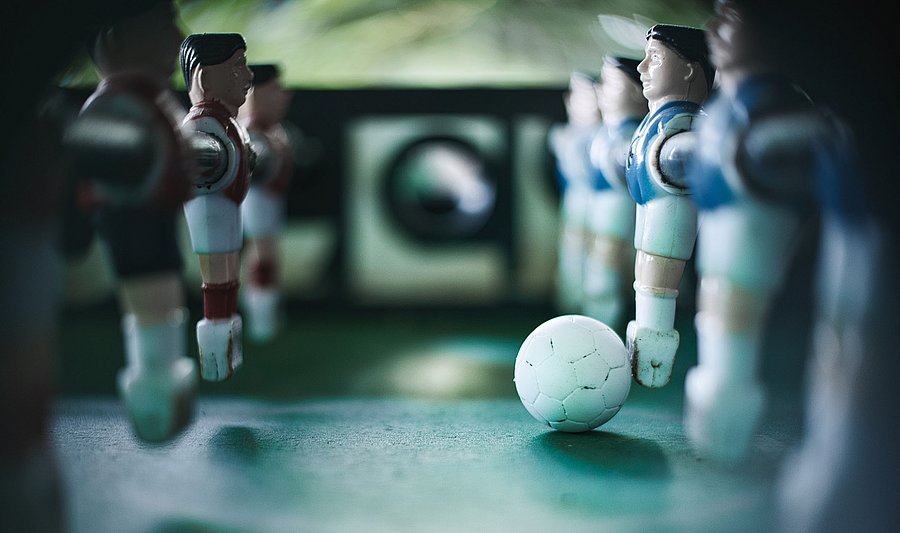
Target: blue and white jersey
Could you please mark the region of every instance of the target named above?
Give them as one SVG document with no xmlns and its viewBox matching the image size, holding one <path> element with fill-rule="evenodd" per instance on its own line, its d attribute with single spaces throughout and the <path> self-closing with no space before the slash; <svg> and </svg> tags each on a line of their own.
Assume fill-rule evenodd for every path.
<svg viewBox="0 0 900 533">
<path fill-rule="evenodd" d="M 685 195 L 688 191 L 674 184 L 668 183 L 660 171 L 658 158 L 662 145 L 669 137 L 691 129 L 695 118 L 702 112 L 699 104 L 687 101 L 671 101 L 658 108 L 655 112 L 647 115 L 634 133 L 626 161 L 626 179 L 629 192 L 636 203 L 643 205 L 662 195 L 670 194 Z"/>
<path fill-rule="evenodd" d="M 613 188 L 627 191 L 627 187 L 624 177 L 624 164 L 620 168 L 616 168 L 625 157 L 631 140 L 641 120 L 640 116 L 625 119 L 615 124 L 604 123 L 597 131 L 590 146 L 590 159 L 592 171 L 592 186 L 595 191 L 601 191 Z M 615 153 L 618 149 L 622 151 L 621 158 Z"/>
<path fill-rule="evenodd" d="M 549 145 L 556 158 L 557 173 L 562 191 L 564 191 L 572 187 L 589 187 L 593 173 L 589 159 L 589 150 L 590 144 L 596 130 L 596 126 L 577 126 L 570 124 L 554 126 L 551 130 L 549 138 Z"/>
<path fill-rule="evenodd" d="M 770 116 L 813 112 L 812 103 L 804 92 L 786 80 L 771 76 L 751 78 L 740 84 L 733 99 L 722 93 L 715 95 L 705 107 L 706 115 L 697 122 L 698 148 L 688 168 L 687 179 L 693 200 L 701 211 L 714 209 L 722 205 L 733 203 L 739 197 L 748 196 L 774 203 L 781 203 L 795 199 L 797 189 L 808 190 L 807 178 L 808 172 L 780 172 L 764 168 L 770 162 L 761 156 L 749 161 L 745 156 L 741 144 L 754 123 Z M 803 153 L 792 159 L 809 156 L 805 147 Z"/>
</svg>

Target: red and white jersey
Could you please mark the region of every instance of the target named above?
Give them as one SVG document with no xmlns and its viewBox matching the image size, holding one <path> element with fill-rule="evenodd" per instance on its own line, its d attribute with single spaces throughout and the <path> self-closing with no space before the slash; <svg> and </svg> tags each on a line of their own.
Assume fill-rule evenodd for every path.
<svg viewBox="0 0 900 533">
<path fill-rule="evenodd" d="M 202 195 L 220 192 L 236 204 L 240 204 L 245 197 L 250 186 L 249 147 L 249 136 L 244 128 L 233 118 L 222 104 L 214 101 L 195 103 L 184 119 L 183 128 L 187 130 L 198 131 L 214 136 L 220 140 L 226 148 L 228 159 L 224 175 L 214 183 L 193 186 L 195 194 Z"/>
<path fill-rule="evenodd" d="M 288 190 L 293 173 L 293 153 L 288 135 L 282 125 L 277 123 L 269 126 L 251 121 L 247 126 L 252 138 L 258 136 L 267 144 L 267 148 L 273 152 L 275 165 L 265 176 L 253 174 L 253 184 L 264 187 L 268 192 L 282 197 Z"/>
<path fill-rule="evenodd" d="M 142 75 L 128 74 L 112 76 L 103 80 L 82 107 L 81 116 L 88 115 L 93 112 L 112 118 L 120 117 L 145 132 L 152 151 L 152 161 L 140 170 L 135 170 L 135 166 L 123 165 L 122 174 L 122 187 L 90 187 L 97 203 L 112 203 L 151 204 L 166 208 L 177 209 L 190 197 L 190 179 L 194 171 L 187 144 L 178 127 L 180 119 L 184 112 L 167 88 Z M 140 176 L 128 175 L 129 172 L 139 172 Z"/>
</svg>

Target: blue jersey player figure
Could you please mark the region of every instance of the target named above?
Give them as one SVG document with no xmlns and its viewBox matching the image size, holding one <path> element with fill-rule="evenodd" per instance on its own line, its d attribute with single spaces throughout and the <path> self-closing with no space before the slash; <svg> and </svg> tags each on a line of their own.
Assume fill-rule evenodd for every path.
<svg viewBox="0 0 900 533">
<path fill-rule="evenodd" d="M 646 99 L 643 95 L 640 74 L 637 70 L 638 60 L 621 57 L 606 56 L 602 67 L 600 80 L 596 87 L 598 105 L 603 120 L 591 143 L 589 154 L 593 173 L 592 183 L 593 189 L 587 223 L 591 235 L 584 270 L 584 313 L 614 327 L 618 327 L 625 314 L 627 298 L 631 298 L 631 286 L 633 282 L 634 251 L 632 243 L 634 234 L 635 202 L 628 193 L 625 177 L 625 161 L 634 132 L 648 110 Z"/>
<path fill-rule="evenodd" d="M 708 96 L 714 76 L 703 31 L 695 28 L 658 24 L 648 31 L 644 58 L 638 67 L 650 111 L 635 132 L 626 161 L 626 178 L 630 194 L 637 203 L 635 234 L 635 318 L 627 326 L 626 343 L 636 381 L 646 387 L 661 387 L 669 383 L 680 336 L 674 328 L 675 313 L 678 288 L 687 260 L 691 257 L 697 230 L 697 211 L 688 197 L 689 191 L 685 181 L 685 166 L 691 157 L 696 138 L 692 131 L 694 120 L 701 112 L 701 104 Z"/>
<path fill-rule="evenodd" d="M 720 79 L 720 91 L 705 107 L 707 114 L 698 127 L 698 147 L 687 176 L 702 222 L 699 232 L 697 265 L 700 281 L 696 326 L 698 338 L 698 366 L 689 371 L 686 382 L 686 430 L 696 451 L 704 456 L 724 461 L 738 460 L 745 456 L 751 436 L 764 409 L 764 392 L 758 376 L 761 345 L 770 305 L 783 281 L 798 238 L 803 207 L 809 194 L 810 172 L 803 153 L 790 153 L 805 137 L 802 117 L 810 117 L 815 111 L 807 95 L 777 72 L 771 53 L 765 51 L 765 37 L 758 31 L 753 34 L 744 22 L 746 16 L 736 1 L 719 1 L 707 34 L 712 60 Z"/>
<path fill-rule="evenodd" d="M 557 305 L 566 312 L 581 312 L 583 303 L 583 271 L 587 240 L 586 222 L 591 194 L 589 151 L 590 143 L 600 122 L 600 116 L 594 88 L 595 78 L 580 72 L 576 72 L 571 75 L 569 88 L 565 96 L 565 102 L 568 119 L 567 124 L 554 126 L 551 130 L 549 138 L 550 149 L 555 155 L 562 192 L 561 213 L 561 227 L 557 281 Z"/>
<path fill-rule="evenodd" d="M 779 487 L 781 531 L 897 531 L 900 524 L 896 503 L 900 463 L 896 395 L 898 362 L 896 358 L 900 335 L 896 305 L 900 289 L 896 273 L 900 272 L 900 249 L 897 244 L 896 215 L 875 210 L 874 186 L 882 187 L 893 178 L 892 169 L 876 178 L 862 176 L 865 170 L 879 171 L 879 164 L 865 158 L 874 148 L 861 145 L 857 129 L 824 114 L 801 125 L 821 218 L 817 280 L 817 297 L 811 361 L 808 366 L 803 440 L 797 453 L 788 460 L 782 472 Z M 787 119 L 773 128 L 791 126 Z M 883 140 L 881 148 L 890 149 L 890 143 Z"/>
<path fill-rule="evenodd" d="M 893 129 L 897 115 L 896 84 L 882 82 L 895 63 L 878 50 L 892 50 L 896 41 L 896 21 L 891 17 L 873 16 L 875 6 L 856 3 L 820 11 L 821 4 L 810 0 L 783 2 L 740 1 L 743 24 L 767 39 L 751 43 L 770 47 L 779 68 L 800 80 L 830 112 L 784 114 L 771 121 L 771 134 L 749 143 L 748 163 L 757 162 L 758 146 L 804 154 L 820 220 L 812 349 L 806 380 L 805 414 L 803 442 L 783 468 L 778 494 L 781 514 L 779 531 L 900 531 L 900 509 L 897 504 L 900 485 L 900 420 L 898 416 L 897 385 L 900 372 L 900 314 L 896 313 L 900 289 L 900 219 L 898 215 L 897 142 Z M 867 39 L 852 39 L 852 28 L 866 27 Z M 806 17 L 804 24 L 791 24 Z"/>
</svg>

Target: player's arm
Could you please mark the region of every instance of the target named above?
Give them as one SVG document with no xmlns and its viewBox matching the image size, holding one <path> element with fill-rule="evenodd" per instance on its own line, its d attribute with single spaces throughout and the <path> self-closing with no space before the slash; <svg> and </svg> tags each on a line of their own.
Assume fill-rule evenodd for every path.
<svg viewBox="0 0 900 533">
<path fill-rule="evenodd" d="M 211 191 L 218 190 L 231 183 L 235 175 L 230 169 L 229 162 L 235 151 L 232 141 L 225 134 L 221 128 L 210 127 L 210 131 L 198 130 L 189 130 L 186 134 L 195 165 L 199 173 L 193 177 L 193 184 L 197 187 Z M 255 145 L 248 147 L 247 152 L 249 167 L 252 173 L 259 165 L 259 154 Z"/>
<path fill-rule="evenodd" d="M 250 141 L 249 148 L 253 153 L 252 175 L 251 176 L 252 182 L 256 184 L 262 184 L 267 182 L 275 176 L 280 169 L 280 162 L 279 155 L 268 138 L 257 130 L 253 129 L 248 131 Z"/>
<path fill-rule="evenodd" d="M 684 194 L 687 190 L 687 184 L 686 173 L 688 162 L 693 156 L 697 143 L 697 134 L 691 130 L 694 118 L 691 114 L 684 113 L 675 116 L 666 123 L 657 143 L 651 149 L 657 156 L 651 160 L 655 166 L 651 175 L 657 183 L 669 192 L 677 194 Z"/>
<path fill-rule="evenodd" d="M 748 180 L 747 186 L 756 192 L 772 198 L 795 198 L 808 195 L 810 183 L 808 178 L 811 174 L 817 150 L 828 150 L 837 135 L 834 124 L 823 114 L 809 112 L 782 115 L 761 119 L 748 130 L 739 145 L 736 157 L 737 163 Z"/>
<path fill-rule="evenodd" d="M 565 134 L 564 126 L 560 124 L 556 124 L 551 127 L 547 139 L 547 145 L 550 151 L 555 157 L 559 157 L 564 140 Z"/>
<path fill-rule="evenodd" d="M 615 174 L 619 179 L 621 183 L 626 183 L 625 172 L 626 163 L 631 142 L 631 138 L 623 138 L 615 142 L 611 143 L 611 153 L 609 159 L 614 165 Z"/>
<path fill-rule="evenodd" d="M 102 96 L 90 102 L 66 132 L 65 145 L 71 156 L 73 174 L 90 179 L 105 199 L 115 204 L 140 202 L 151 194 L 163 172 L 166 158 L 166 136 L 163 126 L 142 101 L 126 94 Z"/>
<path fill-rule="evenodd" d="M 658 159 L 660 172 L 666 185 L 680 189 L 687 190 L 687 165 L 692 156 L 697 145 L 697 133 L 689 131 L 685 131 L 668 138 L 662 145 Z"/>
<path fill-rule="evenodd" d="M 188 141 L 195 164 L 198 171 L 192 181 L 195 186 L 208 188 L 224 177 L 228 166 L 228 156 L 225 142 L 215 135 L 201 131 L 192 131 L 188 137 Z"/>
<path fill-rule="evenodd" d="M 624 190 L 626 186 L 625 168 L 630 145 L 630 139 L 620 138 L 610 139 L 606 142 L 598 138 L 592 143 L 590 153 L 591 163 L 602 172 L 604 176 L 609 183 L 619 187 Z"/>
</svg>

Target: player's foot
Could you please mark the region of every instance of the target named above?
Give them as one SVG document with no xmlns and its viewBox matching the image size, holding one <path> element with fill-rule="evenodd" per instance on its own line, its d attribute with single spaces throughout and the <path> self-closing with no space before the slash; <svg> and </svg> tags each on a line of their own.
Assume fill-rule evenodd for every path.
<svg viewBox="0 0 900 533">
<path fill-rule="evenodd" d="M 140 324 L 135 314 L 124 315 L 122 323 L 126 352 L 127 366 L 118 375 L 118 388 L 138 437 L 148 441 L 161 441 L 172 437 L 187 425 L 191 418 L 194 392 L 197 380 L 197 370 L 195 360 L 184 356 L 186 349 L 186 329 L 188 314 L 185 308 L 175 308 L 168 312 L 164 321 Z"/>
<path fill-rule="evenodd" d="M 191 359 L 180 357 L 164 367 L 152 368 L 136 368 L 132 366 L 123 369 L 118 375 L 118 387 L 132 421 L 136 433 L 143 440 L 154 442 L 166 440 L 174 436 L 187 426 L 192 416 L 194 391 L 197 379 L 196 363 Z"/>
<path fill-rule="evenodd" d="M 679 343 L 679 333 L 675 330 L 662 331 L 640 326 L 634 320 L 628 323 L 626 347 L 627 353 L 632 363 L 634 379 L 644 387 L 657 388 L 665 386 L 671 378 L 674 361 Z"/>
<path fill-rule="evenodd" d="M 690 369 L 686 377 L 685 390 L 686 397 L 685 418 L 686 431 L 698 455 L 723 462 L 735 462 L 744 458 L 749 447 L 750 441 L 763 411 L 765 398 L 762 388 L 757 383 L 725 383 L 706 368 L 700 366 Z"/>
<path fill-rule="evenodd" d="M 239 314 L 234 314 L 228 319 L 203 319 L 197 323 L 197 334 L 201 377 L 208 381 L 222 381 L 229 378 L 242 363 L 242 320 Z"/>
<path fill-rule="evenodd" d="M 251 337 L 258 342 L 265 342 L 273 339 L 279 328 L 279 294 L 277 290 L 270 288 L 251 287 L 244 289 L 244 312 L 248 319 L 248 329 Z"/>
</svg>

